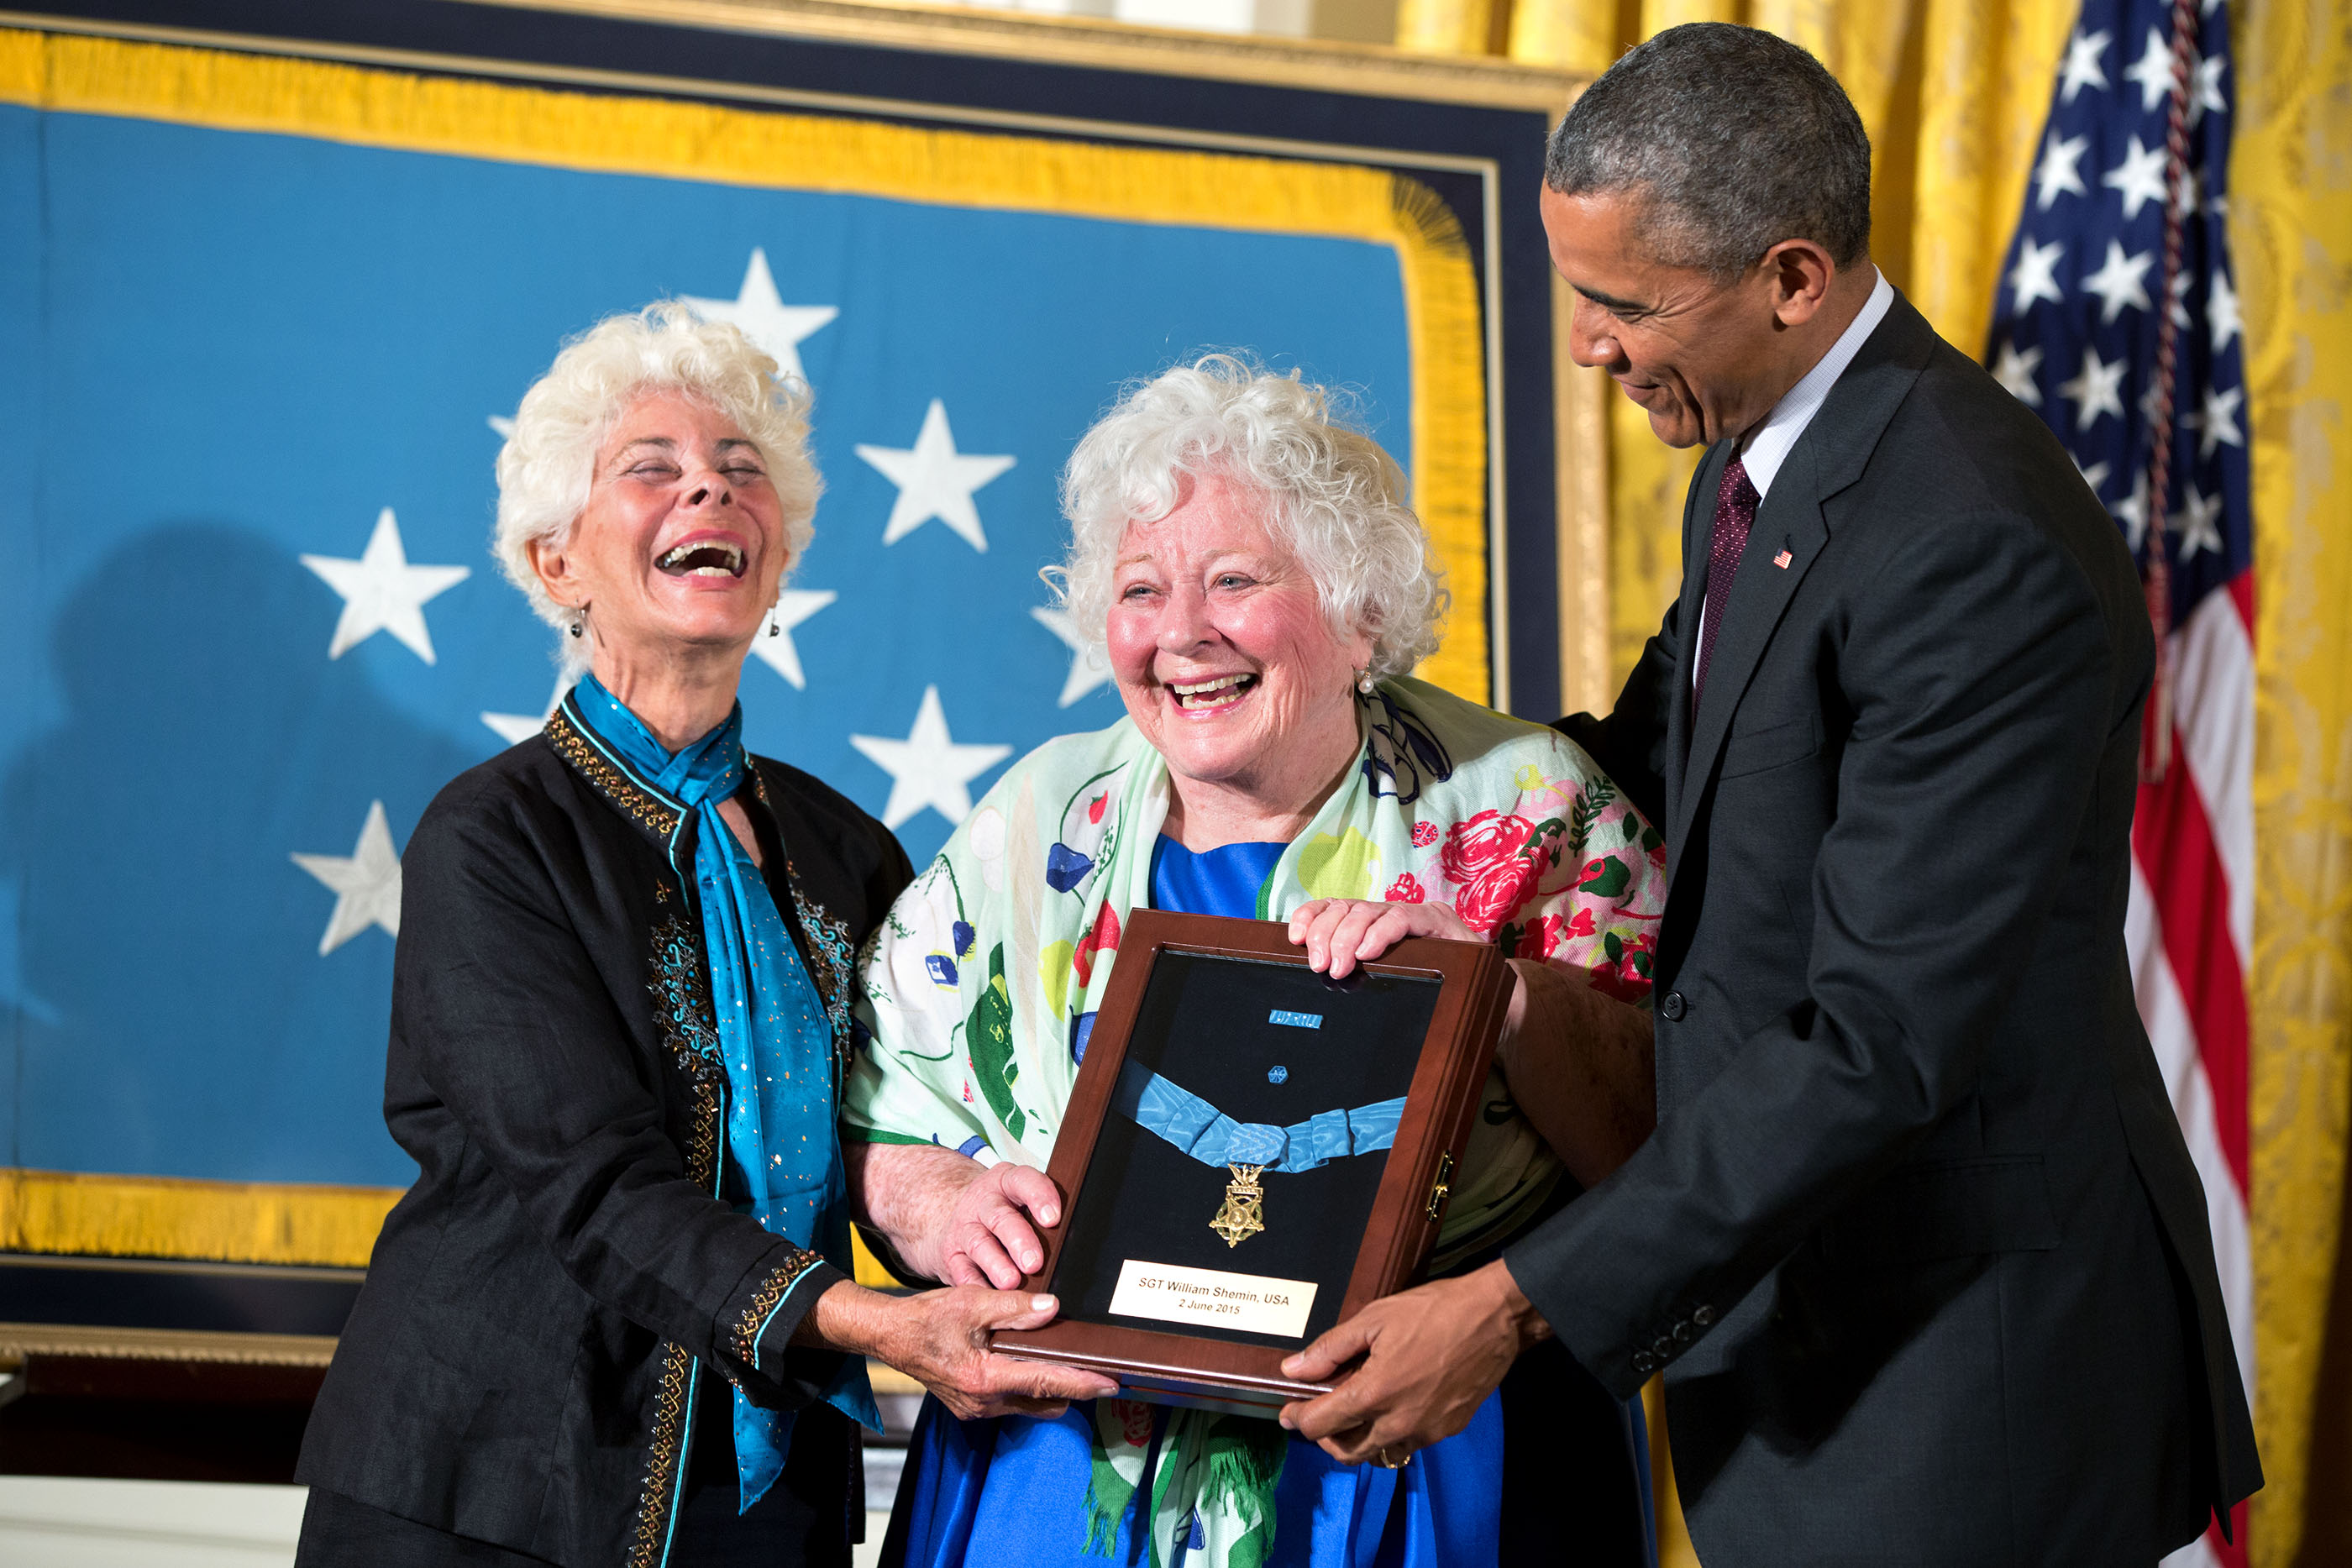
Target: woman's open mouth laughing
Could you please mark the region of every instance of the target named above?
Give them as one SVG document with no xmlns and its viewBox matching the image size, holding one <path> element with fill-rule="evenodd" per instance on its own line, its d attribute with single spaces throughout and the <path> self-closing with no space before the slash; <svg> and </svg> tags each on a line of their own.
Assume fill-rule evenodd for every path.
<svg viewBox="0 0 2352 1568">
<path fill-rule="evenodd" d="M 1206 712 L 1233 706 L 1258 684 L 1259 676 L 1255 673 L 1241 672 L 1192 682 L 1167 682 L 1166 687 L 1175 706 L 1187 712 Z"/>
<path fill-rule="evenodd" d="M 742 547 L 729 540 L 707 538 L 687 540 L 656 558 L 656 567 L 668 576 L 684 576 L 741 578 L 748 559 Z"/>
</svg>

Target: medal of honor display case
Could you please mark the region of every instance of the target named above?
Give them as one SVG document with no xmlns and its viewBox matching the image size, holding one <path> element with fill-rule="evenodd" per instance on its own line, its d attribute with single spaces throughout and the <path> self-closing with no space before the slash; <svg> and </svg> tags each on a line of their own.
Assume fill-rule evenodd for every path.
<svg viewBox="0 0 2352 1568">
<path fill-rule="evenodd" d="M 1507 1005 L 1510 975 L 1503 955 L 1486 944 L 1411 938 L 1340 982 L 1313 971 L 1281 924 L 1137 910 L 1087 1049 L 1048 1172 L 1067 1197 L 1061 1224 L 1045 1231 L 1044 1261 L 1024 1286 L 1058 1295 L 1063 1315 L 1041 1331 L 998 1333 L 994 1347 L 1010 1355 L 1082 1365 L 1117 1378 L 1131 1397 L 1270 1416 L 1284 1403 L 1328 1390 L 1281 1376 L 1282 1360 L 1372 1301 L 1416 1282 L 1429 1258 Z"/>
</svg>

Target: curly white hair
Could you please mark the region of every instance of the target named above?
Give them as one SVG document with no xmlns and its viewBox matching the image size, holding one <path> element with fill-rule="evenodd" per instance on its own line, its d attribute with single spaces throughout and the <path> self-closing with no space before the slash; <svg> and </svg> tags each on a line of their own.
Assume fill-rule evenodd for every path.
<svg viewBox="0 0 2352 1568">
<path fill-rule="evenodd" d="M 1308 570 L 1335 635 L 1361 631 L 1373 640 L 1370 672 L 1377 677 L 1407 673 L 1434 650 L 1448 599 L 1399 465 L 1375 441 L 1335 417 L 1333 392 L 1297 376 L 1272 374 L 1229 354 L 1208 355 L 1132 387 L 1080 441 L 1061 476 L 1061 502 L 1074 529 L 1065 562 L 1044 572 L 1087 637 L 1104 642 L 1115 562 L 1129 525 L 1162 517 L 1178 504 L 1186 479 L 1214 470 L 1265 497 L 1268 531 Z"/>
<path fill-rule="evenodd" d="M 526 594 L 540 618 L 561 629 L 572 616 L 548 596 L 530 560 L 529 543 L 565 538 L 587 505 L 597 450 L 632 402 L 646 393 L 682 391 L 730 418 L 760 450 L 782 505 L 784 541 L 791 561 L 797 561 L 813 535 L 812 517 L 824 485 L 808 450 L 810 393 L 803 382 L 779 378 L 777 363 L 730 324 L 701 320 L 681 301 L 667 299 L 602 320 L 564 345 L 547 372 L 525 392 L 496 466 L 499 494 L 493 549 L 507 577 Z"/>
</svg>

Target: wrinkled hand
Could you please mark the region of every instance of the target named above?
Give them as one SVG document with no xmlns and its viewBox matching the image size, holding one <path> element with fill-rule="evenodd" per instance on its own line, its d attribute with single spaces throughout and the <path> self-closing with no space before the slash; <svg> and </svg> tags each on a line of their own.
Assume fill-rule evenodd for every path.
<svg viewBox="0 0 2352 1568">
<path fill-rule="evenodd" d="M 1072 1402 L 1112 1396 L 1118 1385 L 1102 1375 L 1045 1363 L 1014 1359 L 989 1349 L 990 1333 L 1001 1329 L 1029 1330 L 1044 1327 L 1059 1311 L 1055 1297 L 962 1286 L 895 1298 L 845 1284 L 832 1287 L 818 1302 L 820 1330 L 827 1343 L 877 1357 L 921 1382 L 960 1419 L 1013 1414 L 1053 1418 Z"/>
<path fill-rule="evenodd" d="M 1361 1364 L 1328 1395 L 1284 1406 L 1279 1420 L 1343 1463 L 1391 1462 L 1464 1429 L 1523 1349 L 1551 1333 L 1499 1260 L 1467 1275 L 1433 1282 L 1376 1301 L 1283 1363 L 1283 1375 L 1303 1382 L 1327 1382 L 1360 1356 Z"/>
<path fill-rule="evenodd" d="M 1341 979 L 1358 964 L 1370 961 L 1407 936 L 1429 936 L 1474 941 L 1478 939 L 1448 905 L 1436 904 L 1380 903 L 1360 900 L 1322 899 L 1301 904 L 1288 919 L 1288 939 L 1307 946 L 1310 967 Z"/>
<path fill-rule="evenodd" d="M 918 1248 L 925 1274 L 951 1285 L 992 1285 L 1000 1290 L 1013 1290 L 1043 1264 L 1044 1249 L 1037 1229 L 1058 1222 L 1063 1203 L 1058 1188 L 1044 1172 L 1006 1161 L 983 1169 L 974 1164 L 971 1179 L 954 1199 L 944 1224 Z"/>
</svg>

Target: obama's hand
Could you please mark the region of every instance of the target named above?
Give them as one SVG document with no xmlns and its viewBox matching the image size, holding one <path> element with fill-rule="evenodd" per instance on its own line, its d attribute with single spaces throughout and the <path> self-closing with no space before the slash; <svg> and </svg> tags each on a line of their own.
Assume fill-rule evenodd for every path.
<svg viewBox="0 0 2352 1568">
<path fill-rule="evenodd" d="M 1360 1358 L 1360 1363 L 1329 1395 L 1284 1406 L 1281 1424 L 1309 1438 L 1343 1463 L 1401 1464 L 1411 1453 L 1463 1429 L 1524 1348 L 1551 1335 L 1549 1330 L 1499 1260 L 1467 1275 L 1432 1282 L 1374 1302 L 1283 1363 L 1284 1375 L 1304 1382 L 1328 1382 Z"/>
</svg>

